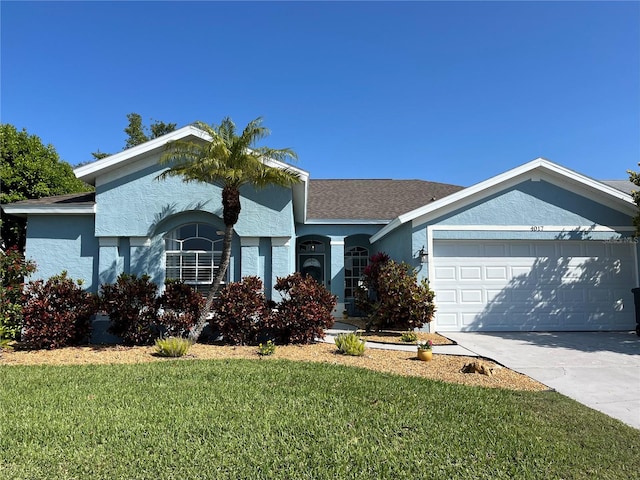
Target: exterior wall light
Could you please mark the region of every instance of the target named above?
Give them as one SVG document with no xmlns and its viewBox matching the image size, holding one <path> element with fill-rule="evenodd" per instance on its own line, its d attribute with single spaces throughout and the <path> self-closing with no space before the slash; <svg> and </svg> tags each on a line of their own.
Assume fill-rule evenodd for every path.
<svg viewBox="0 0 640 480">
<path fill-rule="evenodd" d="M 424 246 L 419 250 L 418 255 L 418 257 L 420 261 L 420 263 L 425 264 L 428 262 L 428 253 L 425 251 Z"/>
</svg>

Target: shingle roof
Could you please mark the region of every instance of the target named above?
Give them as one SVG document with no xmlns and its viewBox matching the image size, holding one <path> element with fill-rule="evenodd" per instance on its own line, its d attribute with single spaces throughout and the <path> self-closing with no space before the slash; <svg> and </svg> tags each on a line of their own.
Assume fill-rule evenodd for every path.
<svg viewBox="0 0 640 480">
<path fill-rule="evenodd" d="M 402 214 L 463 189 L 459 186 L 420 180 L 360 179 L 334 179 L 316 180 L 310 179 L 309 184 L 307 214 L 307 218 L 311 220 L 391 220 Z"/>
<path fill-rule="evenodd" d="M 601 182 L 621 191 L 630 194 L 634 190 L 640 190 L 640 188 L 628 180 L 605 180 Z"/>
<path fill-rule="evenodd" d="M 83 193 L 69 194 L 32 199 L 15 202 L 10 205 L 15 206 L 20 206 L 24 205 L 35 206 L 76 205 L 78 206 L 83 205 L 91 205 L 95 204 L 95 192 L 87 192 Z"/>
</svg>

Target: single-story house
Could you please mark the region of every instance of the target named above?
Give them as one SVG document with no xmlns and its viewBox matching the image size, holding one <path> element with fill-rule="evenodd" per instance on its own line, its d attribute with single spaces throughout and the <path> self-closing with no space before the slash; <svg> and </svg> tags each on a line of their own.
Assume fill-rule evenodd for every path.
<svg viewBox="0 0 640 480">
<path fill-rule="evenodd" d="M 296 168 L 302 182 L 290 188 L 272 187 L 262 190 L 242 187 L 242 210 L 235 232 L 227 282 L 251 275 L 262 277 L 267 296 L 276 299 L 275 279 L 297 271 L 311 274 L 339 298 L 337 312 L 352 311 L 354 290 L 371 254 L 381 251 L 416 268 L 420 278 L 427 278 L 436 293 L 437 314 L 429 329 L 439 331 L 540 331 L 631 330 L 636 326 L 632 288 L 639 286 L 639 248 L 631 221 L 638 210 L 631 197 L 632 183 L 624 181 L 600 182 L 540 157 L 468 188 L 419 180 L 312 180 L 308 172 Z M 158 163 L 167 141 L 202 137 L 202 132 L 190 125 L 141 145 L 75 169 L 76 176 L 95 187 L 95 193 L 58 196 L 3 205 L 5 213 L 27 217 L 26 255 L 38 264 L 37 277 L 46 278 L 66 270 L 72 278 L 83 278 L 88 289 L 96 292 L 101 284 L 114 281 L 120 273 L 148 274 L 161 286 L 166 278 L 179 278 L 205 291 L 217 267 L 222 247 L 221 193 L 218 186 L 183 182 L 177 177 L 158 182 L 156 177 L 166 168 Z"/>
</svg>

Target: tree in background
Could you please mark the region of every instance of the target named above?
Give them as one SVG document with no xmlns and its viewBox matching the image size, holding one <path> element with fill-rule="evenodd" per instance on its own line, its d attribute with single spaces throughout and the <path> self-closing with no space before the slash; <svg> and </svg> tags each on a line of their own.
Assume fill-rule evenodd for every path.
<svg viewBox="0 0 640 480">
<path fill-rule="evenodd" d="M 23 200 L 40 198 L 50 196 L 91 191 L 92 187 L 77 179 L 70 165 L 60 159 L 53 145 L 44 145 L 38 136 L 29 134 L 25 129 L 19 131 L 13 126 L 9 124 L 0 124 L 0 153 L 1 157 L 0 170 L 0 203 L 5 204 Z M 26 224 L 24 219 L 6 215 L 2 211 L 1 222 L 1 235 L 5 247 L 16 246 L 23 252 L 26 233 Z"/>
<path fill-rule="evenodd" d="M 128 125 L 124 130 L 127 135 L 124 150 L 128 149 L 176 130 L 177 123 L 167 123 L 160 121 L 153 121 L 149 127 L 145 127 L 142 122 L 142 116 L 136 113 L 131 113 L 127 115 Z M 97 160 L 110 156 L 112 154 L 98 151 L 92 153 L 92 156 Z"/>
<path fill-rule="evenodd" d="M 299 175 L 290 169 L 270 167 L 262 161 L 266 158 L 282 161 L 298 158 L 292 149 L 274 149 L 267 147 L 257 147 L 255 143 L 269 135 L 269 130 L 262 126 L 262 119 L 258 118 L 250 122 L 239 136 L 234 123 L 228 116 L 218 126 L 197 122 L 196 126 L 211 137 L 210 142 L 197 142 L 182 140 L 174 141 L 167 144 L 167 149 L 160 162 L 170 167 L 156 178 L 161 179 L 178 176 L 185 182 L 197 182 L 214 184 L 222 188 L 223 219 L 225 226 L 222 255 L 219 267 L 208 294 L 206 303 L 196 325 L 190 331 L 189 338 L 196 342 L 205 325 L 219 286 L 226 274 L 229 265 L 234 227 L 238 220 L 241 209 L 239 188 L 246 184 L 258 189 L 273 185 L 287 187 L 299 182 Z"/>
<path fill-rule="evenodd" d="M 640 189 L 632 192 L 632 196 L 635 202 L 638 206 L 638 213 L 634 220 L 634 224 L 636 227 L 636 236 L 640 236 Z M 629 170 L 626 172 L 630 175 L 629 180 L 634 184 L 640 188 L 640 172 L 636 172 Z M 640 166 L 640 162 L 638 165 Z"/>
</svg>

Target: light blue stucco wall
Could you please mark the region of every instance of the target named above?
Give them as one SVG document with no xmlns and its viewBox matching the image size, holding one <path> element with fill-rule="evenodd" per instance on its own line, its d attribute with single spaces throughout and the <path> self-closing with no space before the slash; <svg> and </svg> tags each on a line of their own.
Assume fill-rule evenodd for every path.
<svg viewBox="0 0 640 480">
<path fill-rule="evenodd" d="M 574 226 L 607 225 L 614 226 L 629 225 L 630 217 L 605 205 L 545 181 L 534 181 L 528 180 L 434 220 L 431 224 L 462 225 L 570 225 Z"/>
<path fill-rule="evenodd" d="M 94 235 L 94 219 L 92 215 L 29 215 L 27 229 L 28 233 L 25 250 L 26 257 L 33 260 L 37 263 L 37 271 L 29 278 L 34 279 L 47 279 L 64 271 L 68 272 L 69 276 L 75 280 L 80 279 L 84 281 L 84 287 L 95 292 L 98 280 L 97 273 L 98 243 Z"/>
<path fill-rule="evenodd" d="M 398 262 L 404 262 L 412 264 L 413 259 L 412 250 L 413 252 L 411 223 L 406 223 L 397 228 L 372 245 L 372 253 L 385 252 L 393 259 Z"/>
<path fill-rule="evenodd" d="M 199 183 L 185 183 L 179 178 L 171 178 L 161 181 L 155 179 L 165 168 L 159 165 L 151 165 L 137 172 L 118 177 L 117 174 L 110 174 L 113 180 L 97 180 L 96 191 L 97 212 L 96 219 L 96 236 L 149 236 L 164 219 L 181 212 L 196 211 L 205 211 L 222 219 L 221 188 L 215 185 Z M 290 189 L 278 187 L 269 187 L 258 191 L 246 186 L 241 188 L 241 203 L 242 211 L 238 222 L 234 228 L 239 236 L 271 237 L 292 236 L 294 232 L 292 195 Z"/>
</svg>

